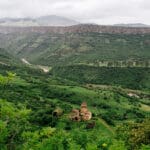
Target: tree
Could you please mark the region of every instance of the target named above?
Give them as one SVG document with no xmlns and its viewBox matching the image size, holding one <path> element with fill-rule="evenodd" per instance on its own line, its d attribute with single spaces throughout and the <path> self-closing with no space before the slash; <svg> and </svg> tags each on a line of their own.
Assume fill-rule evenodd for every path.
<svg viewBox="0 0 150 150">
<path fill-rule="evenodd" d="M 0 75 L 0 84 L 2 87 L 2 92 L 4 96 L 5 92 L 5 91 L 8 85 L 10 85 L 11 81 L 13 81 L 14 77 L 15 79 L 16 74 L 9 72 L 7 72 L 7 76 Z"/>
<path fill-rule="evenodd" d="M 15 149 L 18 142 L 19 144 L 22 141 L 20 137 L 21 137 L 22 132 L 30 127 L 29 124 L 28 119 L 30 111 L 31 110 L 27 110 L 23 105 L 18 106 L 21 108 L 19 109 L 12 103 L 0 99 L 0 117 L 1 115 L 0 122 L 0 133 L 1 137 L 0 140 L 1 146 L 6 148 L 7 146 L 7 149 Z"/>
<path fill-rule="evenodd" d="M 128 149 L 133 150 L 138 150 L 140 148 L 142 144 L 148 145 L 150 142 L 150 120 L 148 119 L 145 120 L 141 123 L 127 123 L 124 125 L 118 127 L 117 132 L 117 137 L 118 137 L 124 140 L 126 145 Z"/>
</svg>

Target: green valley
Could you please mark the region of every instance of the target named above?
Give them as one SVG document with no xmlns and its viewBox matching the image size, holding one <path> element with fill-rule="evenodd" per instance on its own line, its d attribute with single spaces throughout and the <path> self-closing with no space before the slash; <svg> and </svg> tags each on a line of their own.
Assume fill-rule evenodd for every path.
<svg viewBox="0 0 150 150">
<path fill-rule="evenodd" d="M 111 28 L 105 33 L 96 30 L 94 25 L 87 28 L 83 26 L 77 26 L 62 28 L 41 27 L 31 28 L 13 28 L 4 33 L 1 30 L 0 39 L 0 148 L 3 150 L 146 150 L 150 149 L 150 78 L 150 34 L 145 32 L 146 29 L 139 29 L 144 33 L 136 33 L 138 30 L 122 28 L 117 27 L 110 32 Z M 90 119 L 84 119 L 82 118 L 91 113 L 92 115 Z M 72 114 L 78 115 L 72 119 Z M 87 103 L 87 107 L 82 105 Z M 93 32 L 88 31 L 92 28 Z M 87 115 L 87 108 L 89 111 Z"/>
</svg>

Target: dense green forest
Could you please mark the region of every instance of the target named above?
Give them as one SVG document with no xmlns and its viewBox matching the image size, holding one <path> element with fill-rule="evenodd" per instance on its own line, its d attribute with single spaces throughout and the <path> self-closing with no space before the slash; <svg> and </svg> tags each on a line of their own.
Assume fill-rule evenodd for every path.
<svg viewBox="0 0 150 150">
<path fill-rule="evenodd" d="M 52 68 L 51 73 L 57 76 L 75 81 L 77 81 L 80 83 L 88 83 L 97 84 L 112 85 L 121 86 L 125 88 L 138 89 L 145 89 L 149 90 L 150 88 L 150 69 L 148 68 L 142 68 L 136 67 L 132 68 L 128 67 L 123 68 L 117 67 L 97 67 L 91 66 L 79 65 L 77 66 L 60 66 Z"/>
</svg>

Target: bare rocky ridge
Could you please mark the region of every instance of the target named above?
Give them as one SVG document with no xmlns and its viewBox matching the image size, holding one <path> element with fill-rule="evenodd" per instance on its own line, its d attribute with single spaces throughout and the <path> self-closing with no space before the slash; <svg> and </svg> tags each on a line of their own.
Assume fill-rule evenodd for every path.
<svg viewBox="0 0 150 150">
<path fill-rule="evenodd" d="M 0 29 L 0 33 L 6 34 L 11 33 L 19 32 L 20 33 L 31 33 L 29 32 L 38 33 L 57 33 L 61 34 L 70 33 L 85 33 L 89 32 L 98 33 L 102 33 L 119 34 L 150 34 L 150 28 L 148 27 L 141 28 L 135 27 L 126 27 L 108 26 L 97 25 L 85 24 L 79 24 L 81 25 L 76 25 L 72 26 L 64 27 L 47 26 L 43 27 L 44 26 L 36 27 L 11 27 L 1 26 Z"/>
</svg>

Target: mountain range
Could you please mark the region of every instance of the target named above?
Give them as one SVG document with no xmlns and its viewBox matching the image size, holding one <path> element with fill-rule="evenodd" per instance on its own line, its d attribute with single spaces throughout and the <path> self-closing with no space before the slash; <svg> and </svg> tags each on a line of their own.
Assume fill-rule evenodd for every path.
<svg viewBox="0 0 150 150">
<path fill-rule="evenodd" d="M 36 18 L 1 18 L 0 21 L 0 26 L 69 26 L 78 24 L 80 23 L 74 20 L 63 17 L 52 15 L 48 15 L 50 16 L 43 16 Z"/>
<path fill-rule="evenodd" d="M 16 26 L 20 27 L 37 26 L 70 26 L 80 24 L 82 23 L 79 21 L 75 21 L 77 20 L 70 19 L 66 17 L 59 16 L 53 15 L 46 15 L 48 16 L 43 16 L 35 18 L 30 17 L 22 18 L 0 18 L 0 26 Z M 150 27 L 150 25 L 148 25 L 140 23 L 132 23 L 126 24 L 120 23 L 122 24 L 115 24 L 111 26 L 128 27 Z M 97 24 L 93 23 L 91 24 L 95 25 Z M 87 24 L 89 24 L 88 22 Z"/>
<path fill-rule="evenodd" d="M 150 25 L 139 23 L 133 23 L 129 24 L 114 24 L 114 26 L 127 27 L 140 27 L 138 28 L 143 27 L 150 27 Z"/>
</svg>

